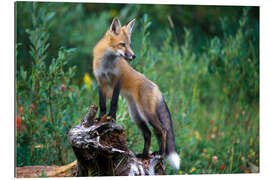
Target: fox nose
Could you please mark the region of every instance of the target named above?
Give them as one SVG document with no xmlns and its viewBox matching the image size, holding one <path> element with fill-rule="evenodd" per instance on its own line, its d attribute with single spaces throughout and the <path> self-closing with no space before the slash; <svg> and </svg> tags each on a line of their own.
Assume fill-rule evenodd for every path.
<svg viewBox="0 0 270 180">
<path fill-rule="evenodd" d="M 132 59 L 135 59 L 136 57 L 136 55 L 134 53 L 132 56 Z"/>
</svg>

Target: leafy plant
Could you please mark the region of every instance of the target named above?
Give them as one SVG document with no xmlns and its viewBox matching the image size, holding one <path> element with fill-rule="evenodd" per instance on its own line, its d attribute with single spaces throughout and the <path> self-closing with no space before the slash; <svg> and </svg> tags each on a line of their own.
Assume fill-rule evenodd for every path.
<svg viewBox="0 0 270 180">
<path fill-rule="evenodd" d="M 81 111 L 86 108 L 81 107 L 82 100 L 80 98 L 81 93 L 88 90 L 84 87 L 80 89 L 76 86 L 72 85 L 72 79 L 74 76 L 76 67 L 67 67 L 68 61 L 75 49 L 74 48 L 68 49 L 61 47 L 58 52 L 58 57 L 50 59 L 47 55 L 47 51 L 50 45 L 49 42 L 50 35 L 48 31 L 48 28 L 55 13 L 46 11 L 42 8 L 38 7 L 37 3 L 32 3 L 30 7 L 33 13 L 32 17 L 33 29 L 27 29 L 26 32 L 28 33 L 31 44 L 29 53 L 32 58 L 32 67 L 31 71 L 27 71 L 21 66 L 19 71 L 17 71 L 17 79 L 16 83 L 17 95 L 17 107 L 21 110 L 16 117 L 22 120 L 17 121 L 17 164 L 20 166 L 24 165 L 44 163 L 49 164 L 64 164 L 70 161 L 74 157 L 66 141 L 67 137 L 67 132 L 78 118 L 82 116 Z M 29 157 L 24 155 L 29 153 Z"/>
</svg>

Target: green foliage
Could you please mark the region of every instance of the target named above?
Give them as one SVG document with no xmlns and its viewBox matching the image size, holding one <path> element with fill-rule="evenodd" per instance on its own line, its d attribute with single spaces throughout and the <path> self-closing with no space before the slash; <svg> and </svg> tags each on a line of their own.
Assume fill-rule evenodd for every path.
<svg viewBox="0 0 270 180">
<path fill-rule="evenodd" d="M 76 124 L 83 117 L 91 103 L 98 104 L 97 85 L 87 73 L 91 68 L 93 47 L 102 36 L 108 27 L 113 16 L 119 16 L 122 23 L 136 17 L 137 21 L 132 37 L 132 48 L 138 57 L 129 64 L 157 84 L 161 90 L 171 112 L 178 151 L 182 160 L 181 168 L 177 173 L 166 164 L 168 174 L 233 173 L 254 172 L 255 167 L 259 167 L 259 43 L 258 8 L 228 7 L 148 5 L 140 5 L 61 3 L 33 3 L 17 2 L 17 42 L 16 46 L 17 68 L 16 78 L 17 104 L 17 132 L 16 136 L 17 166 L 44 164 L 64 164 L 70 162 L 75 158 L 67 142 L 66 134 L 70 127 Z M 143 146 L 143 136 L 134 123 L 130 120 L 125 100 L 120 96 L 116 121 L 126 129 L 128 146 L 135 153 L 142 152 Z M 158 147 L 156 140 L 153 135 L 151 150 L 156 151 Z M 173 26 L 167 21 L 170 14 Z"/>
<path fill-rule="evenodd" d="M 239 21 L 239 25 L 235 34 L 228 35 L 224 27 L 224 36 L 210 38 L 209 43 L 205 46 L 203 51 L 198 55 L 194 53 L 192 46 L 194 44 L 191 30 L 185 29 L 184 42 L 180 47 L 173 39 L 172 34 L 169 30 L 160 50 L 150 44 L 146 47 L 148 53 L 141 57 L 149 63 L 144 65 L 142 70 L 144 74 L 158 84 L 166 99 L 173 118 L 177 147 L 183 160 L 180 173 L 227 173 L 248 172 L 249 163 L 258 165 L 259 147 L 259 118 L 258 114 L 259 108 L 259 72 L 258 49 L 258 42 L 253 42 L 253 36 L 259 35 L 248 25 L 248 9 L 243 9 L 243 15 Z M 218 162 L 213 163 L 212 159 L 213 155 L 219 158 Z M 169 168 L 169 173 L 175 172 Z M 144 41 L 151 42 L 150 38 Z M 161 75 L 157 78 L 157 72 Z M 221 170 L 223 165 L 225 169 Z"/>
<path fill-rule="evenodd" d="M 248 19 L 247 15 L 249 10 L 244 9 L 243 15 L 239 22 L 239 27 L 234 35 L 224 34 L 224 38 L 220 39 L 217 37 L 213 38 L 210 43 L 210 47 L 208 49 L 207 57 L 209 60 L 209 70 L 216 77 L 218 82 L 220 82 L 219 87 L 222 88 L 223 94 L 225 96 L 229 96 L 229 101 L 233 103 L 239 98 L 240 101 L 252 101 L 258 99 L 259 95 L 259 73 L 258 50 L 258 43 L 256 46 L 256 42 L 252 42 L 252 37 L 254 33 L 252 30 L 250 30 L 247 24 Z M 225 29 L 227 24 L 223 24 L 224 28 Z M 238 95 L 242 93 L 244 95 Z M 225 97 L 220 97 L 224 99 Z"/>
<path fill-rule="evenodd" d="M 17 116 L 21 119 L 22 123 L 17 122 L 17 129 L 19 130 L 17 134 L 17 165 L 20 166 L 34 164 L 64 164 L 70 162 L 74 157 L 70 148 L 66 141 L 67 137 L 67 132 L 71 127 L 86 111 L 87 107 L 81 107 L 82 101 L 80 97 L 82 93 L 88 93 L 85 87 L 81 88 L 71 84 L 71 81 L 74 76 L 76 67 L 67 67 L 68 61 L 75 49 L 66 49 L 61 47 L 58 52 L 58 57 L 49 60 L 47 51 L 50 44 L 48 42 L 50 35 L 47 28 L 49 27 L 54 14 L 45 11 L 34 2 L 31 6 L 33 13 L 32 19 L 33 23 L 33 29 L 27 29 L 26 32 L 28 33 L 31 44 L 29 53 L 32 59 L 32 67 L 31 71 L 27 71 L 21 66 L 17 73 L 16 89 L 17 91 L 17 106 L 21 109 Z M 19 62 L 24 60 L 17 59 Z"/>
</svg>

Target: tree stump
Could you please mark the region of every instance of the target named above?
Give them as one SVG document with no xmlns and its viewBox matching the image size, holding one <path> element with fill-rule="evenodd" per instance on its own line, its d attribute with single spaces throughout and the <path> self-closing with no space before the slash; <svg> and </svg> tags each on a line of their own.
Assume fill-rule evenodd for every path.
<svg viewBox="0 0 270 180">
<path fill-rule="evenodd" d="M 87 114 L 78 125 L 75 126 L 70 129 L 68 135 L 68 140 L 72 147 L 74 153 L 77 159 L 77 165 L 76 176 L 89 176 L 89 172 L 91 176 L 123 176 L 146 175 L 165 175 L 165 168 L 163 164 L 162 159 L 159 155 L 152 154 L 149 158 L 145 159 L 136 158 L 136 156 L 127 147 L 126 136 L 123 128 L 119 125 L 115 124 L 114 119 L 106 115 L 99 119 L 96 118 L 96 114 L 98 109 L 96 105 L 92 105 Z"/>
</svg>

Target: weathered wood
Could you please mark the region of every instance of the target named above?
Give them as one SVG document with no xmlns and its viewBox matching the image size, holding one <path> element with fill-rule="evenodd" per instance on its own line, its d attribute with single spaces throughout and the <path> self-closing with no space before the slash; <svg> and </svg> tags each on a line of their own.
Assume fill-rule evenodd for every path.
<svg viewBox="0 0 270 180">
<path fill-rule="evenodd" d="M 75 161 L 71 163 L 63 166 L 32 166 L 16 167 L 16 177 L 19 178 L 29 178 L 48 177 L 72 177 L 75 171 L 76 165 L 77 165 L 77 161 Z"/>
<path fill-rule="evenodd" d="M 162 159 L 159 155 L 152 155 L 147 159 L 139 159 L 127 148 L 126 137 L 125 133 L 122 127 L 114 123 L 114 119 L 105 115 L 100 119 L 96 119 L 97 105 L 92 105 L 89 110 L 89 111 L 81 123 L 73 127 L 69 130 L 68 137 L 69 142 L 71 145 L 78 162 L 77 167 L 76 176 L 88 176 L 90 171 L 90 175 L 99 176 L 121 176 L 144 175 L 158 175 L 165 174 L 165 167 L 163 166 Z"/>
</svg>

